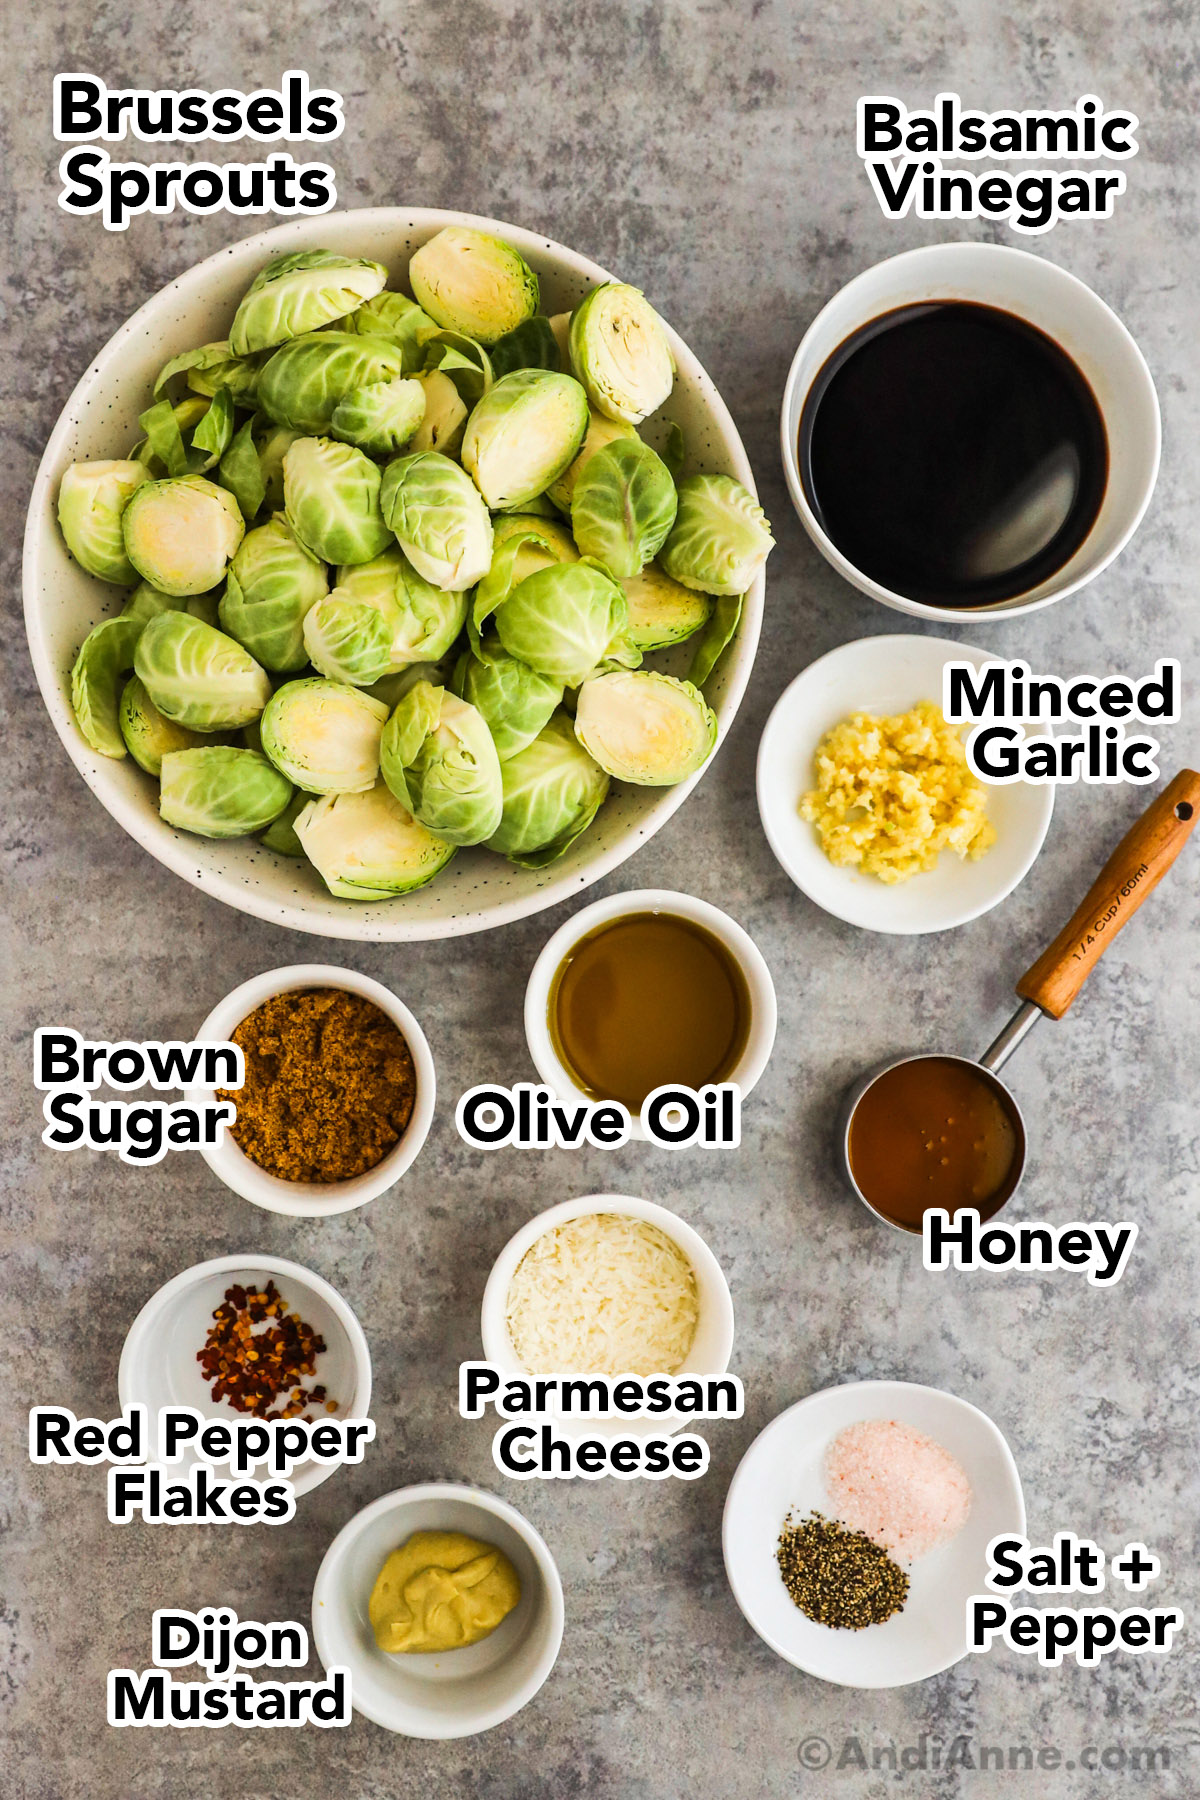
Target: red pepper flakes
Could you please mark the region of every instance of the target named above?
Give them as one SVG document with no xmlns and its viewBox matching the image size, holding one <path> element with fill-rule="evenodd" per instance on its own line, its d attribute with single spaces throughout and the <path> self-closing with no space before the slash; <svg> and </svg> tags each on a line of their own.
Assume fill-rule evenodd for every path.
<svg viewBox="0 0 1200 1800">
<path fill-rule="evenodd" d="M 197 1355 L 214 1401 L 227 1401 L 234 1409 L 268 1420 L 303 1417 L 311 1423 L 306 1407 L 323 1404 L 328 1413 L 336 1412 L 338 1403 L 328 1400 L 325 1386 L 318 1384 L 306 1389 L 297 1378 L 315 1374 L 315 1358 L 328 1347 L 318 1333 L 286 1305 L 272 1280 L 260 1291 L 235 1284 L 226 1291 L 223 1302 L 215 1309 L 204 1347 Z"/>
</svg>

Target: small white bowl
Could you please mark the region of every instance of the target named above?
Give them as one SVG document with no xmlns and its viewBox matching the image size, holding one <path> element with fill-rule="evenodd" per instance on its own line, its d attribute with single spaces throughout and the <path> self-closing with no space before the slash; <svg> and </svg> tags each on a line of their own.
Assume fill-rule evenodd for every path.
<svg viewBox="0 0 1200 1800">
<path fill-rule="evenodd" d="M 1026 1521 L 1020 1478 L 1010 1449 L 995 1423 L 971 1404 L 935 1388 L 894 1380 L 842 1384 L 813 1395 L 782 1412 L 751 1444 L 733 1476 L 723 1513 L 723 1552 L 729 1582 L 740 1609 L 759 1636 L 786 1661 L 825 1681 L 861 1689 L 895 1688 L 932 1677 L 967 1655 L 966 1604 L 970 1596 L 986 1592 L 987 1544 L 999 1534 L 1023 1535 Z M 893 1419 L 934 1439 L 962 1465 L 974 1494 L 969 1517 L 957 1537 L 907 1567 L 911 1588 L 903 1611 L 882 1624 L 855 1631 L 830 1628 L 810 1620 L 790 1599 L 776 1562 L 777 1539 L 790 1511 L 800 1520 L 813 1510 L 834 1517 L 822 1471 L 828 1445 L 844 1428 L 865 1419 Z"/>
<path fill-rule="evenodd" d="M 970 863 L 945 850 L 934 869 L 892 886 L 850 867 L 837 867 L 824 855 L 814 827 L 799 816 L 799 801 L 814 787 L 816 746 L 831 728 L 857 710 L 884 716 L 905 712 L 924 699 L 941 706 L 943 666 L 949 658 L 971 660 L 978 668 L 995 655 L 954 641 L 907 635 L 887 635 L 851 641 L 814 661 L 784 690 L 767 721 L 758 753 L 757 794 L 763 827 L 774 854 L 798 888 L 832 915 L 864 929 L 903 935 L 937 932 L 959 926 L 989 911 L 1017 887 L 1039 854 L 1052 816 L 1056 787 L 1023 782 L 987 787 L 987 812 L 998 833 L 995 843 L 979 860 Z M 1030 729 L 1044 735 L 1044 724 Z"/>
<path fill-rule="evenodd" d="M 660 913 L 682 917 L 708 929 L 732 954 L 745 976 L 751 1003 L 750 1031 L 743 1054 L 727 1079 L 739 1086 L 743 1100 L 752 1090 L 767 1067 L 777 1030 L 777 1001 L 769 968 L 753 939 L 736 921 L 715 906 L 691 896 L 668 890 L 649 889 L 615 894 L 584 907 L 554 933 L 536 960 L 526 988 L 524 1019 L 528 1048 L 542 1081 L 564 1102 L 585 1103 L 591 1098 L 579 1088 L 555 1051 L 549 1025 L 550 995 L 556 973 L 580 940 L 602 925 L 631 914 Z M 644 1137 L 639 1119 L 633 1118 L 633 1137 Z"/>
<path fill-rule="evenodd" d="M 1112 310 L 1078 278 L 1038 255 L 1007 246 L 970 242 L 927 246 L 898 254 L 864 271 L 833 296 L 808 329 L 791 364 L 781 408 L 781 449 L 789 493 L 804 527 L 827 561 L 858 589 L 887 606 L 914 616 L 943 620 L 1007 618 L 1040 609 L 1085 586 L 1117 557 L 1140 523 L 1156 483 L 1161 450 L 1161 418 L 1153 380 L 1134 339 Z M 891 310 L 932 300 L 973 301 L 1008 311 L 1044 332 L 1068 353 L 1089 383 L 1105 421 L 1109 458 L 1108 478 L 1100 511 L 1086 539 L 1063 566 L 1025 594 L 982 608 L 948 608 L 916 601 L 885 587 L 856 568 L 828 537 L 810 505 L 800 476 L 797 443 L 801 417 L 807 396 L 830 356 L 857 330 Z"/>
<path fill-rule="evenodd" d="M 352 1518 L 330 1545 L 318 1571 L 313 1594 L 312 1621 L 315 1646 L 326 1671 L 339 1665 L 350 1669 L 353 1709 L 380 1726 L 413 1738 L 443 1740 L 466 1737 L 491 1729 L 513 1716 L 537 1694 L 555 1665 L 564 1629 L 564 1596 L 557 1566 L 543 1538 L 511 1505 L 483 1490 L 451 1483 L 430 1483 L 396 1490 L 379 1498 Z M 522 1586 L 519 1604 L 494 1632 L 475 1645 L 442 1653 L 389 1654 L 378 1649 L 368 1615 L 369 1596 L 385 1559 L 417 1530 L 459 1531 L 503 1551 L 515 1565 Z"/>
<path fill-rule="evenodd" d="M 372 1382 L 370 1354 L 362 1328 L 346 1301 L 326 1280 L 293 1262 L 270 1256 L 247 1254 L 225 1256 L 191 1267 L 162 1286 L 140 1310 L 125 1339 L 118 1370 L 118 1390 L 121 1407 L 140 1402 L 148 1406 L 149 1461 L 159 1458 L 158 1410 L 166 1406 L 190 1406 L 216 1421 L 251 1418 L 225 1402 L 214 1402 L 197 1360 L 217 1308 L 232 1285 L 260 1286 L 271 1278 L 290 1307 L 325 1340 L 326 1348 L 316 1359 L 316 1374 L 299 1378 L 303 1386 L 324 1385 L 338 1410 L 325 1418 L 360 1419 L 369 1416 Z M 289 1479 L 299 1497 L 329 1478 L 337 1465 L 308 1460 L 297 1465 Z M 177 1466 L 182 1474 L 198 1460 L 189 1453 Z"/>
<path fill-rule="evenodd" d="M 417 1158 L 434 1118 L 436 1087 L 433 1058 L 423 1031 L 409 1009 L 384 985 L 349 969 L 314 964 L 293 966 L 266 972 L 243 983 L 214 1008 L 194 1036 L 197 1041 L 228 1041 L 238 1024 L 268 998 L 298 989 L 335 988 L 366 997 L 392 1020 L 410 1047 L 416 1078 L 416 1098 L 409 1126 L 393 1149 L 374 1167 L 357 1176 L 331 1184 L 289 1181 L 273 1176 L 245 1155 L 226 1128 L 218 1144 L 200 1146 L 205 1161 L 226 1185 L 248 1201 L 270 1211 L 294 1217 L 325 1217 L 352 1210 L 374 1199 L 394 1185 Z M 215 1089 L 196 1086 L 186 1091 L 186 1099 L 194 1105 L 215 1100 Z"/>
<path fill-rule="evenodd" d="M 545 1233 L 590 1213 L 614 1213 L 642 1219 L 657 1227 L 678 1246 L 694 1270 L 698 1295 L 698 1320 L 691 1351 L 675 1375 L 721 1376 L 727 1372 L 734 1342 L 734 1310 L 728 1284 L 716 1257 L 698 1233 L 669 1209 L 637 1197 L 605 1194 L 586 1196 L 550 1207 L 527 1222 L 507 1243 L 493 1266 L 482 1297 L 481 1325 L 484 1359 L 500 1370 L 504 1378 L 530 1375 L 516 1354 L 507 1322 L 507 1294 L 517 1267 L 527 1252 Z M 688 1422 L 680 1417 L 554 1415 L 556 1430 L 572 1441 L 593 1437 L 605 1440 L 673 1435 Z"/>
</svg>

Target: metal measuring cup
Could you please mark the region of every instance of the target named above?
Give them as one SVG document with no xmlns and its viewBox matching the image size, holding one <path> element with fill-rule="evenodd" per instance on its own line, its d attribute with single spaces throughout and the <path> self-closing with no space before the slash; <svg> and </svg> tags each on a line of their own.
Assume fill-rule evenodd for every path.
<svg viewBox="0 0 1200 1800">
<path fill-rule="evenodd" d="M 921 1225 L 908 1225 L 880 1211 L 859 1186 L 850 1163 L 850 1133 L 855 1113 L 866 1092 L 885 1074 L 906 1063 L 949 1061 L 965 1064 L 991 1087 L 1013 1126 L 1016 1142 L 1012 1165 L 998 1201 L 987 1216 L 994 1217 L 1015 1193 L 1024 1171 L 1027 1141 L 1021 1107 L 998 1072 L 1043 1015 L 1059 1020 L 1069 1008 L 1104 951 L 1168 871 L 1194 827 L 1200 806 L 1200 773 L 1185 769 L 1153 800 L 1112 853 L 1082 903 L 1051 944 L 1015 985 L 1022 1004 L 979 1060 L 932 1052 L 894 1058 L 861 1077 L 847 1093 L 841 1110 L 838 1141 L 843 1172 L 853 1192 L 876 1218 L 908 1235 L 920 1235 Z"/>
</svg>

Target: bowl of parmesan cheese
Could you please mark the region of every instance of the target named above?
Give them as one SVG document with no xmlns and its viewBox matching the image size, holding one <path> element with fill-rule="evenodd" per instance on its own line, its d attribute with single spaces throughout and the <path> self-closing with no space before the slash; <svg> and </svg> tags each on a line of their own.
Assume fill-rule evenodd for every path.
<svg viewBox="0 0 1200 1800">
<path fill-rule="evenodd" d="M 505 1377 L 624 1376 L 680 1378 L 724 1376 L 735 1338 L 733 1304 L 721 1266 L 701 1235 L 668 1209 L 639 1197 L 601 1194 L 570 1200 L 536 1215 L 514 1235 L 496 1260 L 484 1291 L 481 1325 L 485 1359 Z M 552 1404 L 548 1409 L 569 1434 L 574 1425 L 596 1436 L 645 1436 L 678 1430 L 686 1420 L 678 1415 L 596 1415 L 573 1421 Z"/>
</svg>

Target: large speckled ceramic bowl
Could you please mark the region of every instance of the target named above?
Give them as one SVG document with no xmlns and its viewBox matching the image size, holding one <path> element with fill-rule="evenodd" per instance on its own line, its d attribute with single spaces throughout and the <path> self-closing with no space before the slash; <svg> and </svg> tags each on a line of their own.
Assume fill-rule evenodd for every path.
<svg viewBox="0 0 1200 1800">
<path fill-rule="evenodd" d="M 67 555 L 53 513 L 61 474 L 72 460 L 122 456 L 139 435 L 137 422 L 162 362 L 185 348 L 226 336 L 236 302 L 270 256 L 319 245 L 383 261 L 401 286 L 410 254 L 446 224 L 465 224 L 500 234 L 514 243 L 539 275 L 544 312 L 571 309 L 592 286 L 612 277 L 589 259 L 524 229 L 469 215 L 421 209 L 381 208 L 344 212 L 279 227 L 230 246 L 181 275 L 139 310 L 101 350 L 71 396 L 50 438 L 33 487 L 25 538 L 23 594 L 33 665 L 51 718 L 71 758 L 101 803 L 146 850 L 187 880 L 230 905 L 288 928 L 355 940 L 421 940 L 486 929 L 540 911 L 584 889 L 620 865 L 677 810 L 704 772 L 664 790 L 616 786 L 594 824 L 563 858 L 543 871 L 527 872 L 484 850 L 462 851 L 432 886 L 386 902 L 362 903 L 333 898 L 308 864 L 275 855 L 253 839 L 214 842 L 176 831 L 158 818 L 156 784 L 128 759 L 110 760 L 93 752 L 76 729 L 69 702 L 69 671 L 81 640 L 99 619 L 120 609 L 120 593 L 88 577 Z M 669 419 L 681 425 L 688 448 L 687 471 L 725 471 L 753 488 L 750 466 L 733 421 L 713 384 L 686 344 L 667 326 L 679 372 L 673 396 L 644 432 L 652 443 Z M 725 735 L 750 675 L 761 624 L 764 588 L 761 576 L 748 592 L 738 635 L 706 689 Z M 685 673 L 692 646 L 650 660 L 673 673 Z"/>
</svg>

